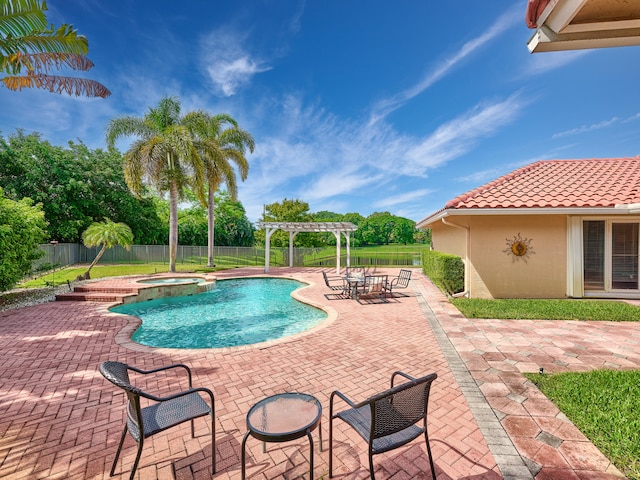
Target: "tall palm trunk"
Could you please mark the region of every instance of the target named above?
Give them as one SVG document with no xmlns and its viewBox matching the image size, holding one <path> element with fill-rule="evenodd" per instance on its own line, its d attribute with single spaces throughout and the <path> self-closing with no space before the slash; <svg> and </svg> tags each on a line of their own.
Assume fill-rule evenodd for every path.
<svg viewBox="0 0 640 480">
<path fill-rule="evenodd" d="M 104 243 L 101 249 L 92 262 L 86 271 L 83 276 L 84 279 L 90 279 L 90 271 L 98 262 L 103 255 L 106 250 L 108 244 Z"/>
<path fill-rule="evenodd" d="M 170 257 L 169 270 L 172 274 L 176 272 L 176 263 L 178 240 L 178 190 L 176 182 L 172 180 L 170 187 L 170 218 L 169 241 Z"/>
<path fill-rule="evenodd" d="M 214 201 L 214 195 L 216 190 L 212 184 L 210 184 L 208 194 L 208 262 L 207 267 L 215 267 L 214 258 L 214 228 L 215 224 Z"/>
</svg>

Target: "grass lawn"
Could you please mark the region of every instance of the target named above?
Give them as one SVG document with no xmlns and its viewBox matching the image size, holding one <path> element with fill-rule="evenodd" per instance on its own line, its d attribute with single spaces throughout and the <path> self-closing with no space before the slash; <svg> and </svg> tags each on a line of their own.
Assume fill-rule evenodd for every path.
<svg viewBox="0 0 640 480">
<path fill-rule="evenodd" d="M 540 299 L 494 299 L 496 300 L 456 298 L 451 301 L 467 318 L 515 319 L 581 320 L 616 321 L 640 321 L 640 308 L 623 302 L 596 300 Z"/>
<path fill-rule="evenodd" d="M 117 276 L 162 273 L 168 272 L 168 264 L 164 263 L 156 264 L 111 265 L 97 265 L 91 269 L 91 278 L 94 279 Z M 67 267 L 29 281 L 19 284 L 17 288 L 38 288 L 47 286 L 63 284 L 68 281 L 73 282 L 78 275 L 84 274 L 87 267 Z M 177 264 L 175 269 L 179 272 L 206 272 L 219 270 L 226 267 L 217 268 L 195 267 L 189 264 Z"/>
<path fill-rule="evenodd" d="M 562 373 L 551 375 L 525 374 L 529 380 L 533 381 L 544 394 L 557 405 L 560 410 L 598 447 L 608 459 L 631 480 L 640 480 L 640 370 L 626 371 L 598 370 L 597 371 L 577 373 Z"/>
</svg>

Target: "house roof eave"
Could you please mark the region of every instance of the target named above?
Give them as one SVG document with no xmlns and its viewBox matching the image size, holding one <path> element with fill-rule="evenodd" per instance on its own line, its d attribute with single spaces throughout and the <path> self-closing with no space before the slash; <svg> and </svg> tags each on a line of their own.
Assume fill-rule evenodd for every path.
<svg viewBox="0 0 640 480">
<path fill-rule="evenodd" d="M 613 207 L 564 207 L 542 208 L 475 208 L 443 209 L 427 217 L 416 224 L 416 228 L 421 229 L 425 229 L 444 218 L 451 216 L 457 216 L 516 215 L 636 215 L 640 214 L 640 204 L 627 204 Z"/>
</svg>

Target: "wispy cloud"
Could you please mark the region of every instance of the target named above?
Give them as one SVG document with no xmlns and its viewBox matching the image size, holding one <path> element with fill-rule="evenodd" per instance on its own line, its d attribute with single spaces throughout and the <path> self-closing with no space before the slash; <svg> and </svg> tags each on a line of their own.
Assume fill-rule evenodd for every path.
<svg viewBox="0 0 640 480">
<path fill-rule="evenodd" d="M 356 196 L 366 198 L 369 205 L 375 208 L 384 208 L 400 205 L 409 211 L 411 202 L 432 192 L 424 188 L 414 188 L 411 192 L 393 193 L 393 185 L 402 177 L 404 183 L 416 178 L 424 179 L 429 171 L 467 153 L 485 138 L 492 135 L 515 119 L 527 103 L 517 93 L 506 99 L 478 106 L 440 126 L 434 132 L 423 137 L 410 136 L 399 132 L 383 121 L 373 125 L 340 119 L 315 105 L 304 106 L 300 97 L 291 95 L 284 99 L 278 109 L 271 108 L 268 112 L 270 123 L 275 130 L 262 136 L 251 160 L 251 176 L 240 188 L 244 204 L 250 217 L 260 215 L 263 204 L 282 200 L 284 196 L 293 195 L 310 202 L 311 211 L 317 211 L 317 205 L 338 205 L 347 195 L 353 200 Z M 390 196 L 383 198 L 377 196 L 374 204 L 370 197 L 372 191 L 386 191 Z"/>
<path fill-rule="evenodd" d="M 204 69 L 213 84 L 217 94 L 224 96 L 233 96 L 239 88 L 249 83 L 256 74 L 272 69 L 260 59 L 248 52 L 245 43 L 248 37 L 228 27 L 223 27 L 212 32 L 202 39 L 200 48 L 204 59 Z"/>
<path fill-rule="evenodd" d="M 407 202 L 414 202 L 418 199 L 423 197 L 433 192 L 433 190 L 429 189 L 417 189 L 397 195 L 387 197 L 383 199 L 377 201 L 372 204 L 377 208 L 383 208 L 390 207 L 403 204 Z"/>
<path fill-rule="evenodd" d="M 556 69 L 561 68 L 591 53 L 591 50 L 581 50 L 579 51 L 548 52 L 543 54 L 531 54 L 520 77 L 526 77 L 543 74 Z"/>
<path fill-rule="evenodd" d="M 505 100 L 479 106 L 464 114 L 442 125 L 432 134 L 409 149 L 406 156 L 409 161 L 402 165 L 402 172 L 407 175 L 423 175 L 427 169 L 439 166 L 468 152 L 482 139 L 493 135 L 500 129 L 513 121 L 528 103 L 515 94 Z"/>
<path fill-rule="evenodd" d="M 616 117 L 611 118 L 611 119 L 599 122 L 595 124 L 588 125 L 584 125 L 568 130 L 558 133 L 552 135 L 552 138 L 559 138 L 572 135 L 577 135 L 594 131 L 609 127 L 616 124 L 620 122 L 620 118 Z"/>
<path fill-rule="evenodd" d="M 461 183 L 467 183 L 475 185 L 480 185 L 492 180 L 501 176 L 501 171 L 497 168 L 492 168 L 470 173 L 470 174 L 458 177 L 453 179 Z"/>
<path fill-rule="evenodd" d="M 423 92 L 447 74 L 459 63 L 509 28 L 521 21 L 520 8 L 513 7 L 502 15 L 481 35 L 467 42 L 455 53 L 438 64 L 413 86 L 377 103 L 374 107 L 370 116 L 369 123 L 371 125 L 382 119 L 395 110 L 401 107 L 410 100 Z"/>
</svg>

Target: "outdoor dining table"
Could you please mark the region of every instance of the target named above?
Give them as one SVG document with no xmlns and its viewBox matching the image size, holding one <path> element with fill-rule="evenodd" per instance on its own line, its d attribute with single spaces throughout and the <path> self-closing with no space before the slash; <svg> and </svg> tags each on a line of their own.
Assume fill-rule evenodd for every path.
<svg viewBox="0 0 640 480">
<path fill-rule="evenodd" d="M 364 276 L 359 275 L 357 276 L 347 276 L 343 278 L 347 285 L 348 294 L 351 298 L 355 297 L 357 292 L 357 288 L 364 284 Z"/>
</svg>

